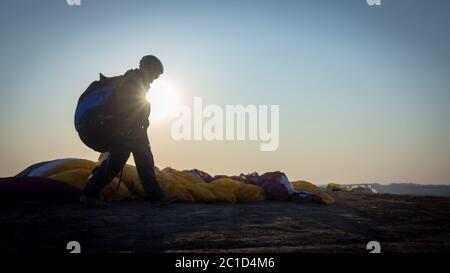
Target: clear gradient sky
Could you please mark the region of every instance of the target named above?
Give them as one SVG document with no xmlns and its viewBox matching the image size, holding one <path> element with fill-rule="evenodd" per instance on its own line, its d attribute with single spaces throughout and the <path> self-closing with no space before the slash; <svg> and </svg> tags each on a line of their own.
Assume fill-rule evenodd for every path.
<svg viewBox="0 0 450 273">
<path fill-rule="evenodd" d="M 64 0 L 5 0 L 0 5 L 0 129 L 0 176 L 9 176 L 38 161 L 69 157 L 96 159 L 98 155 L 81 144 L 73 125 L 73 115 L 78 97 L 99 74 L 117 75 L 137 66 L 141 56 L 153 53 L 165 64 L 165 78 L 176 84 L 181 99 L 189 104 L 194 96 L 201 96 L 205 104 L 280 104 L 280 146 L 276 152 L 259 152 L 259 142 L 249 141 L 232 142 L 174 141 L 170 135 L 171 119 L 152 121 L 149 134 L 157 166 L 181 169 L 198 168 L 214 174 L 238 174 L 242 172 L 283 170 L 291 180 L 304 179 L 317 183 L 337 182 L 342 183 L 381 182 L 450 183 L 450 0 L 383 0 L 381 7 L 369 7 L 364 0 L 253 1 L 249 0 L 206 1 L 196 0 L 165 1 L 83 0 L 80 7 L 69 7 Z"/>
</svg>

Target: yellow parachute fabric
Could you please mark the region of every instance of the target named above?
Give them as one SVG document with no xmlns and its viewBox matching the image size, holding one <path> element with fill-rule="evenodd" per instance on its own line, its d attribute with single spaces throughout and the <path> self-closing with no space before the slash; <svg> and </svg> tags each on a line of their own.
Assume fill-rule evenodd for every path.
<svg viewBox="0 0 450 273">
<path fill-rule="evenodd" d="M 98 164 L 94 162 L 89 160 L 81 159 L 71 159 L 69 160 L 64 162 L 55 166 L 55 167 L 51 168 L 43 173 L 42 174 L 41 176 L 46 177 L 50 177 L 51 175 L 71 170 L 78 169 L 87 169 L 92 170 Z"/>
<path fill-rule="evenodd" d="M 77 169 L 68 170 L 53 174 L 47 177 L 53 179 L 58 180 L 82 190 L 84 189 L 87 183 L 88 178 L 91 172 L 90 169 L 79 168 Z M 131 197 L 130 193 L 127 187 L 121 182 L 120 187 L 118 178 L 114 178 L 112 182 L 107 185 L 102 191 L 101 194 L 104 199 L 109 201 L 116 200 L 122 200 Z"/>
<path fill-rule="evenodd" d="M 237 200 L 236 196 L 231 189 L 224 187 L 217 186 L 216 184 L 209 183 L 205 183 L 204 187 L 214 194 L 218 202 L 219 201 L 220 201 L 228 203 L 233 203 L 237 202 Z"/>
<path fill-rule="evenodd" d="M 219 201 L 231 203 L 238 201 L 242 201 L 246 200 L 251 201 L 259 201 L 264 200 L 264 194 L 262 189 L 254 185 L 245 184 L 226 178 L 220 179 L 207 183 L 202 180 L 198 177 L 187 172 L 175 170 L 171 168 L 165 168 L 157 174 L 157 178 L 165 189 L 167 194 L 171 194 L 177 196 L 179 199 L 190 202 L 210 202 Z"/>
<path fill-rule="evenodd" d="M 230 203 L 234 203 L 238 201 L 258 201 L 265 200 L 265 195 L 263 189 L 255 185 L 242 183 L 228 178 L 224 178 L 215 180 L 210 183 L 204 182 L 201 178 L 186 171 L 179 171 L 168 167 L 162 170 L 155 167 L 155 172 L 157 180 L 165 194 L 170 196 L 174 196 L 183 201 L 188 202 L 213 202 L 218 201 Z M 86 185 L 89 177 L 92 171 L 98 163 L 92 161 L 81 159 L 70 159 L 46 170 L 41 176 L 61 181 L 82 190 Z M 102 190 L 102 195 L 105 200 L 121 200 L 129 198 L 133 199 L 146 196 L 142 186 L 135 166 L 127 164 L 123 170 L 120 185 L 119 184 L 119 175 L 106 187 Z M 295 188 L 315 194 L 321 197 L 325 204 L 332 204 L 334 201 L 330 195 L 322 191 L 314 185 L 305 181 L 297 181 L 292 183 Z"/>
<path fill-rule="evenodd" d="M 65 183 L 75 187 L 81 190 L 83 190 L 87 183 L 88 178 L 91 172 L 91 170 L 89 169 L 81 168 L 77 168 L 75 169 L 62 171 L 62 172 L 55 173 L 47 177 L 49 178 L 61 181 Z"/>
<path fill-rule="evenodd" d="M 198 201 L 208 202 L 215 201 L 215 197 L 209 191 L 205 191 L 196 184 L 203 182 L 192 175 L 169 168 L 167 168 L 162 171 L 155 167 L 155 172 L 157 180 L 166 195 L 175 196 L 179 199 L 188 202 L 200 202 Z M 138 196 L 145 196 L 145 193 L 141 183 L 135 166 L 130 165 L 126 165 L 121 179 L 133 195 Z"/>
<path fill-rule="evenodd" d="M 312 183 L 305 181 L 293 181 L 292 184 L 294 187 L 296 189 L 308 192 L 319 196 L 325 204 L 332 204 L 334 203 L 334 199 L 327 193 L 323 191 Z"/>
<path fill-rule="evenodd" d="M 166 194 L 173 195 L 182 200 L 188 202 L 212 202 L 216 201 L 215 195 L 205 187 L 201 184 L 207 184 L 200 179 L 186 172 L 178 171 L 171 168 L 166 168 L 161 171 L 157 173 L 157 180 L 161 185 Z"/>
<path fill-rule="evenodd" d="M 217 201 L 233 203 L 238 200 L 257 201 L 264 200 L 264 191 L 258 186 L 245 184 L 229 179 L 222 179 L 207 183 L 196 176 L 184 171 L 180 171 L 170 168 L 166 168 L 162 170 L 155 168 L 156 177 L 162 189 L 166 195 L 175 196 L 179 199 L 186 202 L 212 202 Z M 146 196 L 135 167 L 127 164 L 124 169 L 122 176 L 122 182 L 126 185 L 132 196 Z"/>
<path fill-rule="evenodd" d="M 210 188 L 214 191 L 221 192 L 224 198 L 226 193 L 231 196 L 226 196 L 226 199 L 231 198 L 229 202 L 236 202 L 236 200 L 243 201 L 249 200 L 256 201 L 260 201 L 265 199 L 264 193 L 262 189 L 255 185 L 248 184 L 244 184 L 234 180 L 227 178 L 224 178 L 215 180 L 210 183 Z M 223 201 L 228 201 L 226 200 L 220 200 Z"/>
<path fill-rule="evenodd" d="M 136 170 L 135 166 L 130 165 L 126 164 L 123 170 L 122 177 L 122 183 L 126 185 L 126 186 L 129 190 L 132 196 L 136 197 L 139 196 L 145 196 L 145 193 Z"/>
</svg>

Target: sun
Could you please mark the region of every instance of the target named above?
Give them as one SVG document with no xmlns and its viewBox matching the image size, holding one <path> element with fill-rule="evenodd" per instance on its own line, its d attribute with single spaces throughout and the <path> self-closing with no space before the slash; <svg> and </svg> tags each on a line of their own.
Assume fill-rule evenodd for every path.
<svg viewBox="0 0 450 273">
<path fill-rule="evenodd" d="M 160 77 L 151 84 L 150 89 L 146 97 L 147 101 L 151 103 L 151 109 L 150 120 L 155 121 L 159 121 L 171 117 L 172 113 L 177 112 L 179 102 L 179 98 L 177 90 L 173 82 L 165 78 Z"/>
</svg>

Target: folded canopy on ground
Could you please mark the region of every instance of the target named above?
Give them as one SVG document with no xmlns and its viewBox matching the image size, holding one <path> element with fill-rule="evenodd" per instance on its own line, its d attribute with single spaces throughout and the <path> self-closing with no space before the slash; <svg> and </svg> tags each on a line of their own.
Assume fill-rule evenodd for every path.
<svg viewBox="0 0 450 273">
<path fill-rule="evenodd" d="M 352 184 L 344 185 L 333 183 L 329 183 L 326 188 L 327 193 L 328 192 L 349 192 L 356 193 L 373 194 L 377 194 L 378 190 L 371 184 Z"/>
<path fill-rule="evenodd" d="M 273 200 L 300 202 L 312 202 L 330 204 L 334 202 L 332 197 L 311 183 L 304 181 L 289 182 L 287 176 L 281 172 L 270 172 L 260 175 L 256 173 L 237 176 L 217 176 L 213 177 L 205 172 L 196 169 L 187 171 L 180 171 L 170 168 L 161 169 L 155 168 L 157 180 L 166 194 L 175 196 L 179 199 L 186 202 L 214 202 L 218 201 L 232 203 L 239 201 L 250 201 Z M 67 158 L 35 163 L 16 175 L 15 179 L 30 177 L 48 178 L 47 183 L 57 182 L 62 183 L 79 192 L 86 186 L 91 171 L 97 166 L 98 162 L 83 159 Z M 124 167 L 120 182 L 117 176 L 101 193 L 105 200 L 139 199 L 145 196 L 135 166 L 128 164 Z M 34 189 L 38 191 L 46 189 Z M 9 181 L 14 181 L 11 177 Z"/>
</svg>

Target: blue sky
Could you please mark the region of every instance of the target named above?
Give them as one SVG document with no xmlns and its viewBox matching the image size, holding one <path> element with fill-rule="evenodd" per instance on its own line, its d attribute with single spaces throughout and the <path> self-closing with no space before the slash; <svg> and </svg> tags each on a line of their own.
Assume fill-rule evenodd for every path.
<svg viewBox="0 0 450 273">
<path fill-rule="evenodd" d="M 206 104 L 280 104 L 280 148 L 275 152 L 259 152 L 259 143 L 249 141 L 233 142 L 175 142 L 170 137 L 170 120 L 152 123 L 149 133 L 157 165 L 184 169 L 197 167 L 213 173 L 233 174 L 242 172 L 282 170 L 292 179 L 306 179 L 318 183 L 384 182 L 450 183 L 450 122 L 450 38 L 448 34 L 450 5 L 448 1 L 385 0 L 380 7 L 369 7 L 365 0 L 255 1 L 170 1 L 82 0 L 81 7 L 68 6 L 64 0 L 32 1 L 2 1 L 0 13 L 0 83 L 0 123 L 2 130 L 0 141 L 0 176 L 12 175 L 34 162 L 56 158 L 73 157 L 95 159 L 98 155 L 82 145 L 73 127 L 73 114 L 78 97 L 99 74 L 117 75 L 137 66 L 141 55 L 154 54 L 165 64 L 165 77 L 176 83 L 184 100 L 188 102 L 195 96 L 201 96 Z"/>
</svg>

